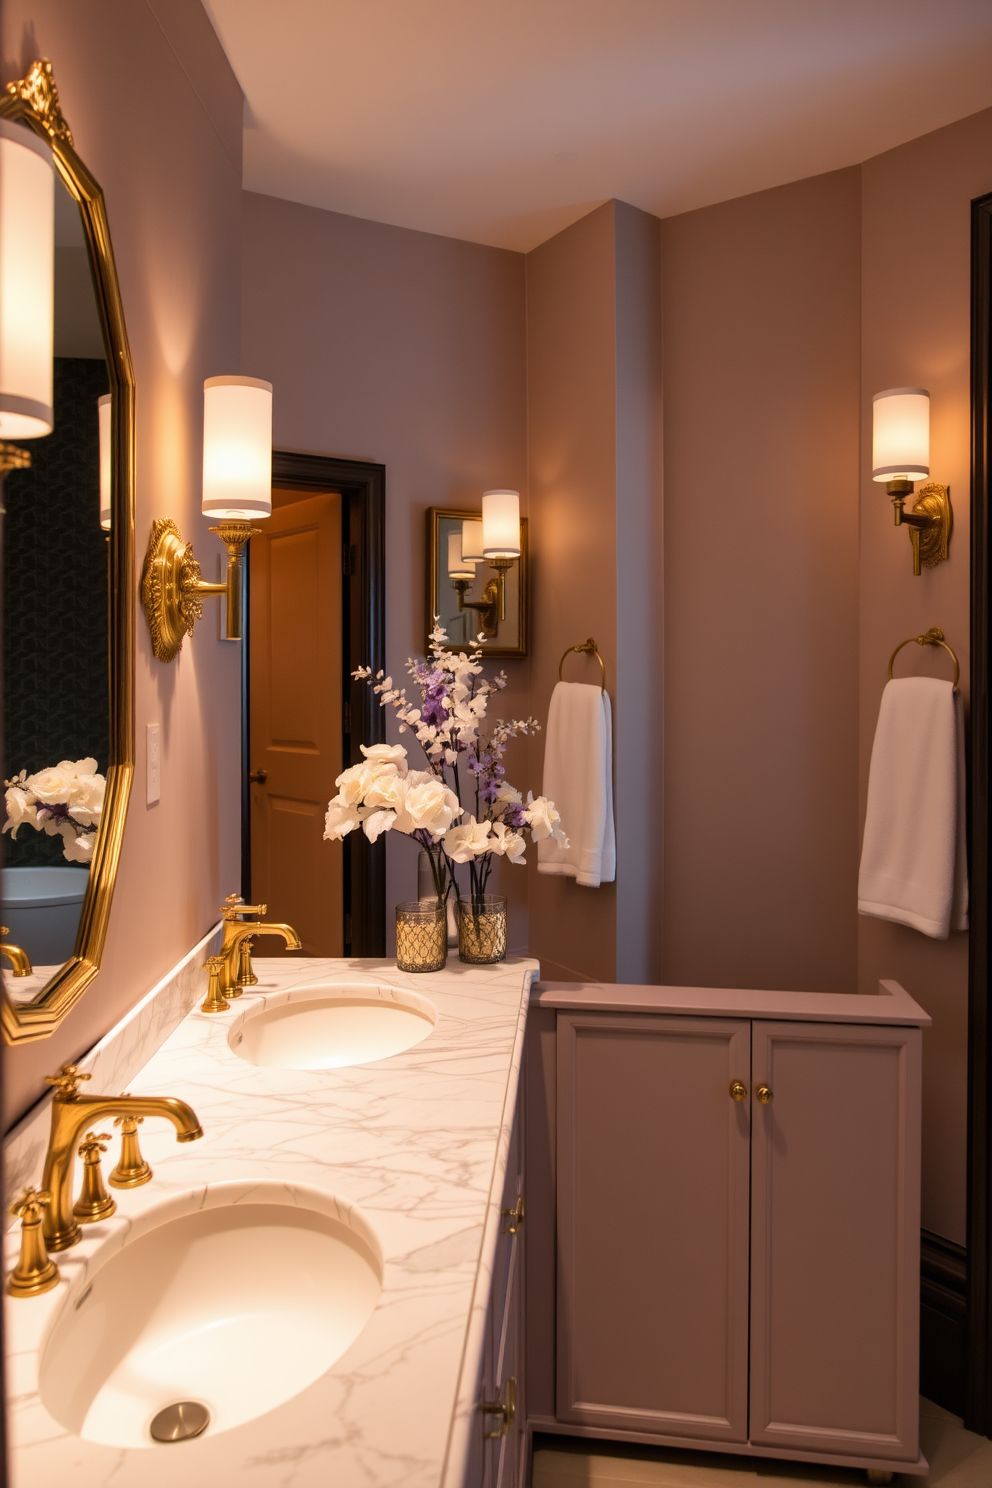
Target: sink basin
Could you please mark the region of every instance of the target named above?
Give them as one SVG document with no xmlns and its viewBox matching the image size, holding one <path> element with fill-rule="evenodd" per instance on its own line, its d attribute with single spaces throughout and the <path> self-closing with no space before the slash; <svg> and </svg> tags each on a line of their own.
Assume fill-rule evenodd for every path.
<svg viewBox="0 0 992 1488">
<path fill-rule="evenodd" d="M 316 1190 L 270 1182 L 220 1184 L 154 1207 L 134 1221 L 122 1246 L 119 1233 L 96 1252 L 59 1313 L 40 1359 L 40 1393 L 45 1407 L 68 1431 L 87 1440 L 120 1447 L 156 1447 L 151 1425 L 169 1408 L 183 1403 L 188 1418 L 207 1419 L 204 1436 L 223 1432 L 282 1404 L 324 1374 L 358 1337 L 375 1308 L 382 1285 L 381 1253 L 372 1227 L 352 1205 Z"/>
<path fill-rule="evenodd" d="M 437 1007 L 427 998 L 405 989 L 368 983 L 318 982 L 267 998 L 263 1005 L 247 1010 L 232 1026 L 228 1041 L 235 1054 L 256 1065 L 289 1069 L 327 1069 L 358 1065 L 386 1058 L 415 1046 L 429 1036 L 438 1021 Z"/>
</svg>

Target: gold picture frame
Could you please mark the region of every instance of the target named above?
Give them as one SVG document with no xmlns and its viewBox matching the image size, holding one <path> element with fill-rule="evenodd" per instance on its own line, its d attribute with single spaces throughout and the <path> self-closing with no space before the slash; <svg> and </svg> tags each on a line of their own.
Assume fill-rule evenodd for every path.
<svg viewBox="0 0 992 1488">
<path fill-rule="evenodd" d="M 480 624 L 468 619 L 475 611 L 458 609 L 458 597 L 453 588 L 450 595 L 440 587 L 450 583 L 447 576 L 447 535 L 466 520 L 481 521 L 481 511 L 434 508 L 427 509 L 426 556 L 425 652 L 435 617 L 439 615 L 449 634 L 449 643 L 455 651 L 465 646 L 479 632 Z M 506 620 L 500 620 L 495 635 L 482 646 L 483 657 L 502 659 L 522 658 L 528 655 L 529 627 L 528 556 L 528 523 L 526 518 L 520 518 L 521 555 L 506 572 Z M 463 596 L 467 604 L 477 600 L 485 585 L 495 578 L 495 571 L 482 561 L 479 565 L 479 574 L 474 587 Z M 464 634 L 452 634 L 451 618 L 465 616 Z"/>
<path fill-rule="evenodd" d="M 59 176 L 78 205 L 92 272 L 112 397 L 111 526 L 109 541 L 109 761 L 101 824 L 90 867 L 73 956 L 63 964 L 32 1002 L 16 1003 L 3 990 L 0 1018 L 5 1043 L 16 1044 L 51 1037 L 100 971 L 134 771 L 134 580 L 135 380 L 103 192 L 74 149 L 71 132 L 62 115 L 50 61 L 41 58 L 32 64 L 24 78 L 8 84 L 0 99 L 0 118 L 21 121 L 50 145 Z"/>
</svg>

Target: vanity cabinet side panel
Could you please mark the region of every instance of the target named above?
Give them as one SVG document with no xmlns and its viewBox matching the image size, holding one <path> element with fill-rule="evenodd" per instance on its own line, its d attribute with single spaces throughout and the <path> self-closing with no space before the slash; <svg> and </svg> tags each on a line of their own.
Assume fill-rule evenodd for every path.
<svg viewBox="0 0 992 1488">
<path fill-rule="evenodd" d="M 557 1301 L 557 1417 L 559 1422 L 715 1441 L 747 1440 L 749 1115 L 747 1103 L 731 1099 L 731 1083 L 750 1080 L 750 1026 L 747 1021 L 561 1012 L 557 1024 L 557 1150 L 559 1275 Z"/>
<path fill-rule="evenodd" d="M 918 1386 L 921 1030 L 875 1026 L 754 1022 L 752 1088 L 769 1087 L 772 1101 L 754 1105 L 752 1133 L 751 1442 L 807 1451 L 915 1461 L 918 1456 Z"/>
<path fill-rule="evenodd" d="M 523 1076 L 525 1133 L 526 1211 L 524 1230 L 527 1414 L 530 1421 L 555 1420 L 556 1198 L 555 1143 L 556 1101 L 556 1011 L 536 1006 L 532 1001 L 527 1020 Z"/>
</svg>

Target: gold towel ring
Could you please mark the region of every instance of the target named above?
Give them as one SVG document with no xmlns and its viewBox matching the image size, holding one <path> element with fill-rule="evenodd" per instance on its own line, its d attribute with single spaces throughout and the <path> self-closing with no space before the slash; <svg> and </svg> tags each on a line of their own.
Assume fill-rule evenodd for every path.
<svg viewBox="0 0 992 1488">
<path fill-rule="evenodd" d="M 602 673 L 601 693 L 606 693 L 606 673 L 605 664 L 594 639 L 590 637 L 584 643 L 567 648 L 563 654 L 559 664 L 559 681 L 561 681 L 564 661 L 570 653 L 585 653 L 594 654 L 600 665 Z"/>
<path fill-rule="evenodd" d="M 956 690 L 959 681 L 960 669 L 957 656 L 944 639 L 943 632 L 938 628 L 934 627 L 924 634 L 907 638 L 896 647 L 890 659 L 888 669 L 888 679 L 893 680 L 893 665 L 896 657 L 902 648 L 913 641 L 920 645 L 930 645 L 942 647 L 952 658 L 954 665 L 954 672 L 953 685 Z"/>
</svg>

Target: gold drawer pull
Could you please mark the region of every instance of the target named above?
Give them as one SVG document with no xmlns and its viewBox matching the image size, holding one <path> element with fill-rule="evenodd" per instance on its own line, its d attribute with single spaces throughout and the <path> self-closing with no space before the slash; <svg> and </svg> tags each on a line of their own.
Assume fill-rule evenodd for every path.
<svg viewBox="0 0 992 1488">
<path fill-rule="evenodd" d="M 522 1196 L 518 1196 L 514 1209 L 502 1209 L 501 1214 L 501 1219 L 507 1222 L 501 1225 L 501 1233 L 505 1235 L 516 1235 L 521 1228 L 524 1220 L 524 1201 Z"/>
<path fill-rule="evenodd" d="M 757 1087 L 756 1095 L 758 1102 L 762 1104 L 767 1105 L 771 1103 L 773 1099 L 773 1092 L 767 1085 L 762 1084 Z"/>
<path fill-rule="evenodd" d="M 479 1406 L 483 1413 L 501 1417 L 501 1422 L 495 1430 L 483 1433 L 486 1440 L 494 1440 L 505 1436 L 513 1424 L 515 1418 L 516 1400 L 516 1381 L 514 1377 L 509 1377 L 506 1382 L 504 1394 L 506 1400 L 482 1401 Z"/>
<path fill-rule="evenodd" d="M 735 1102 L 743 1102 L 747 1097 L 747 1090 L 744 1084 L 740 1080 L 735 1080 L 731 1083 L 729 1093 Z"/>
</svg>

